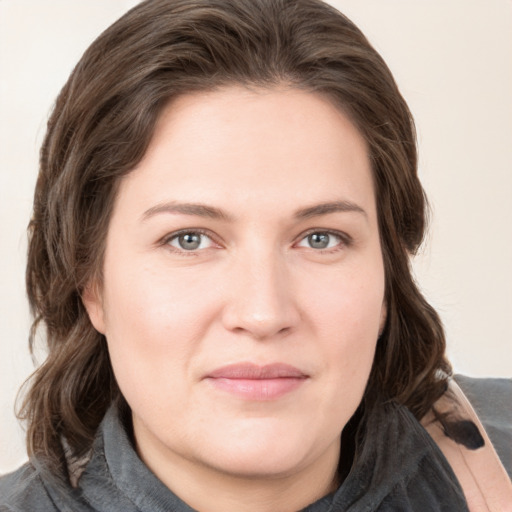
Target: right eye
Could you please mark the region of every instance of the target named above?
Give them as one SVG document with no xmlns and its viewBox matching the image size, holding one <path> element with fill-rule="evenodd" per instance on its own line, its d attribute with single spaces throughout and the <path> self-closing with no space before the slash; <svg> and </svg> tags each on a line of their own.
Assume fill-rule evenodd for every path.
<svg viewBox="0 0 512 512">
<path fill-rule="evenodd" d="M 179 251 L 190 252 L 206 249 L 211 247 L 215 244 L 210 237 L 203 233 L 198 231 L 185 231 L 172 235 L 167 239 L 166 244 Z"/>
</svg>

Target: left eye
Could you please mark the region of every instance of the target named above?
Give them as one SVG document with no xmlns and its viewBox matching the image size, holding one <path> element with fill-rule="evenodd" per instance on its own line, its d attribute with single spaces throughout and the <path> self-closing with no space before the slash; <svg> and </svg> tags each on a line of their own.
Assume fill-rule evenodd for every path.
<svg viewBox="0 0 512 512">
<path fill-rule="evenodd" d="M 314 249 L 328 249 L 333 248 L 339 245 L 342 241 L 341 236 L 332 233 L 326 232 L 313 232 L 304 237 L 298 244 L 299 247 L 306 247 Z"/>
<path fill-rule="evenodd" d="M 182 233 L 175 235 L 169 239 L 167 243 L 171 246 L 177 249 L 184 251 L 192 251 L 204 249 L 211 247 L 213 243 L 210 237 L 202 233 L 198 232 L 182 232 Z"/>
</svg>

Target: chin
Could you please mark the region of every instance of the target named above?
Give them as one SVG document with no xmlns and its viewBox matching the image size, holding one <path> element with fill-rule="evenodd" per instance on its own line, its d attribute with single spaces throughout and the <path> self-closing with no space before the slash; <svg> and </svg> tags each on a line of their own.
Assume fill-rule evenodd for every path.
<svg viewBox="0 0 512 512">
<path fill-rule="evenodd" d="M 318 446 L 305 436 L 302 429 L 274 425 L 272 421 L 270 425 L 261 420 L 251 421 L 239 429 L 225 429 L 224 435 L 211 437 L 205 440 L 201 454 L 203 462 L 220 471 L 241 477 L 260 478 L 285 477 L 299 471 L 315 458 L 324 447 Z"/>
<path fill-rule="evenodd" d="M 229 449 L 224 452 L 221 457 L 217 454 L 208 461 L 204 461 L 211 467 L 220 472 L 241 478 L 250 479 L 263 479 L 282 478 L 290 476 L 300 471 L 305 466 L 304 459 L 299 452 L 289 453 L 284 452 L 276 453 L 276 450 L 263 450 L 255 451 L 251 449 L 246 451 Z"/>
</svg>

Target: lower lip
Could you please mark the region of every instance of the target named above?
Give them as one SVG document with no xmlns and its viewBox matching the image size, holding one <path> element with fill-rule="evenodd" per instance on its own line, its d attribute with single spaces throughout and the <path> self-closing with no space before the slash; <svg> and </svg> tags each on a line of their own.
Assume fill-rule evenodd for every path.
<svg viewBox="0 0 512 512">
<path fill-rule="evenodd" d="M 220 378 L 209 378 L 208 381 L 216 388 L 244 399 L 258 401 L 267 401 L 277 399 L 295 390 L 305 382 L 306 378 L 288 377 L 281 378 L 259 379 L 242 379 Z"/>
</svg>

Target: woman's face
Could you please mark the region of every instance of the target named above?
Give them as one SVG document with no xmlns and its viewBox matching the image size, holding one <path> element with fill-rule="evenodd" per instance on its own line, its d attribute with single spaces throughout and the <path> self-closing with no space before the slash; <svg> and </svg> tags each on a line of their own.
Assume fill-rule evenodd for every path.
<svg viewBox="0 0 512 512">
<path fill-rule="evenodd" d="M 115 376 L 132 412 L 137 449 L 144 460 L 166 483 L 171 479 L 169 467 L 254 478 L 291 476 L 317 468 L 334 472 L 339 455 L 340 433 L 360 403 L 371 368 L 377 337 L 385 318 L 384 275 L 371 170 L 365 142 L 348 118 L 323 97 L 287 88 L 256 90 L 231 87 L 208 93 L 180 96 L 164 110 L 146 155 L 137 167 L 121 181 L 108 232 L 102 284 L 96 294 L 90 285 L 84 300 L 94 326 L 106 336 Z"/>
</svg>

